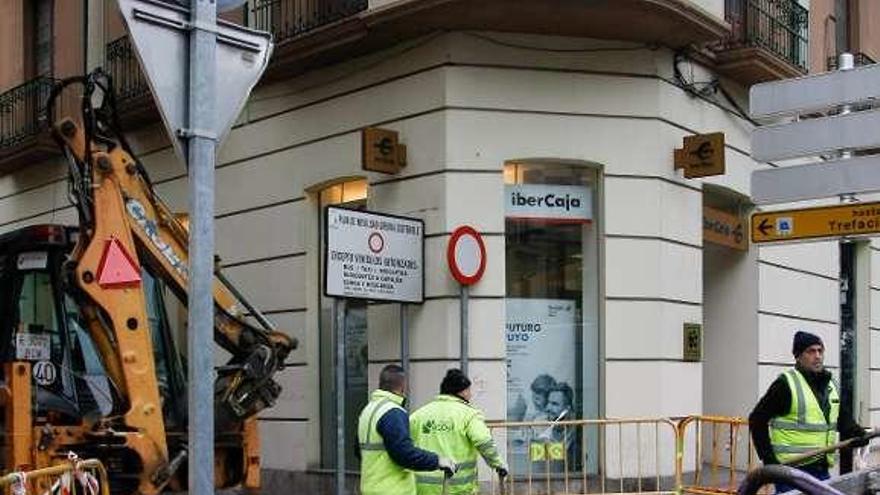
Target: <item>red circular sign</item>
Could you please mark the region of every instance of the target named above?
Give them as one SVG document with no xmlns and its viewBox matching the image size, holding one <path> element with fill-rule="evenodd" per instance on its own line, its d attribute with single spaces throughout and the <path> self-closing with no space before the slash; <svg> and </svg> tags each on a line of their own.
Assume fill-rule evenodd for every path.
<svg viewBox="0 0 880 495">
<path fill-rule="evenodd" d="M 368 239 L 368 246 L 371 251 L 375 254 L 380 253 L 384 248 L 385 241 L 382 235 L 377 232 L 373 232 Z"/>
<path fill-rule="evenodd" d="M 473 228 L 469 226 L 460 226 L 453 231 L 447 247 L 447 262 L 453 277 L 462 285 L 472 285 L 480 280 L 485 270 L 486 264 L 486 249 L 481 235 Z"/>
</svg>

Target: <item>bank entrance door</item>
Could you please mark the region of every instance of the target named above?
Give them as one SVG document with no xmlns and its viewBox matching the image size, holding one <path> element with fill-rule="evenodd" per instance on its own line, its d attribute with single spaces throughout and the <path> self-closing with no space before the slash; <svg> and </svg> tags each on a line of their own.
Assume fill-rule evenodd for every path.
<svg viewBox="0 0 880 495">
<path fill-rule="evenodd" d="M 599 336 L 598 331 L 598 262 L 596 229 L 593 217 L 596 179 L 596 170 L 587 166 L 550 163 L 509 163 L 505 168 L 506 305 L 506 345 L 508 373 L 507 401 L 509 421 L 557 421 L 598 417 Z M 507 449 L 514 472 L 535 472 L 542 469 L 561 470 L 566 467 L 559 454 L 565 449 L 568 471 L 583 469 L 583 459 L 596 460 L 596 455 L 583 455 L 596 445 L 595 433 L 581 428 L 551 426 L 518 431 L 512 435 Z M 540 457 L 552 451 L 553 459 L 548 464 Z M 540 456 L 537 451 L 543 442 L 546 448 Z"/>
</svg>

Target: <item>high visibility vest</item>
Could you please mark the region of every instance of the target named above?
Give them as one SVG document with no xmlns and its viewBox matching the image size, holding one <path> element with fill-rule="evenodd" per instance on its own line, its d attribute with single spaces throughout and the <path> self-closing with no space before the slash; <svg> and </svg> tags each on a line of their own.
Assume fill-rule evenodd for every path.
<svg viewBox="0 0 880 495">
<path fill-rule="evenodd" d="M 361 454 L 361 472 L 360 489 L 362 495 L 413 495 L 416 491 L 414 476 L 412 472 L 396 464 L 385 449 L 383 439 L 377 428 L 378 423 L 385 413 L 393 409 L 404 410 L 402 406 L 404 398 L 394 393 L 382 390 L 374 390 L 371 395 L 370 401 L 364 408 L 359 416 L 358 429 L 358 438 Z"/>
<path fill-rule="evenodd" d="M 816 397 L 804 376 L 793 368 L 783 373 L 791 393 L 791 408 L 785 416 L 774 418 L 770 423 L 770 437 L 775 455 L 780 462 L 786 462 L 796 456 L 811 451 L 829 446 L 835 443 L 840 401 L 837 387 L 833 379 L 829 380 L 827 391 L 830 408 L 827 421 Z M 826 456 L 829 467 L 834 464 L 834 454 L 830 453 Z M 817 457 L 803 461 L 799 464 L 809 464 L 821 459 Z"/>
<path fill-rule="evenodd" d="M 496 468 L 504 465 L 484 419 L 483 413 L 459 397 L 447 395 L 439 395 L 431 402 L 414 412 L 410 417 L 410 428 L 414 443 L 418 447 L 434 452 L 455 462 L 459 468 L 455 475 L 447 481 L 449 495 L 477 494 L 479 489 L 477 474 L 477 453 L 481 454 L 491 467 Z M 444 474 L 440 471 L 416 473 L 417 491 L 418 495 L 432 495 L 441 493 Z"/>
</svg>

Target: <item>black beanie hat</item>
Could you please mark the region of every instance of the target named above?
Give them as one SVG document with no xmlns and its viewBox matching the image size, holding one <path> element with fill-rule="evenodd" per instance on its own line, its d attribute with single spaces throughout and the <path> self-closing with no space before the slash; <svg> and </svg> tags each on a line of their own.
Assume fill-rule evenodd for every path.
<svg viewBox="0 0 880 495">
<path fill-rule="evenodd" d="M 794 334 L 792 352 L 795 358 L 810 346 L 818 344 L 824 346 L 823 342 L 820 337 L 811 333 L 801 331 L 797 331 L 795 335 Z"/>
<path fill-rule="evenodd" d="M 449 369 L 440 385 L 440 390 L 441 394 L 451 395 L 455 395 L 471 386 L 471 382 L 467 376 L 459 369 Z"/>
</svg>

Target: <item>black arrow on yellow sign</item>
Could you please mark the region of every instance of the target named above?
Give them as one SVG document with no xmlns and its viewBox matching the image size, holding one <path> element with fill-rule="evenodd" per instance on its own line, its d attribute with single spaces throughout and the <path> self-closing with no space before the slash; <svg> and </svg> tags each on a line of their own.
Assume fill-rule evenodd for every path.
<svg viewBox="0 0 880 495">
<path fill-rule="evenodd" d="M 772 225 L 769 224 L 766 218 L 764 218 L 760 223 L 758 226 L 758 230 L 760 231 L 762 235 L 767 236 L 770 229 L 772 229 Z"/>
</svg>

